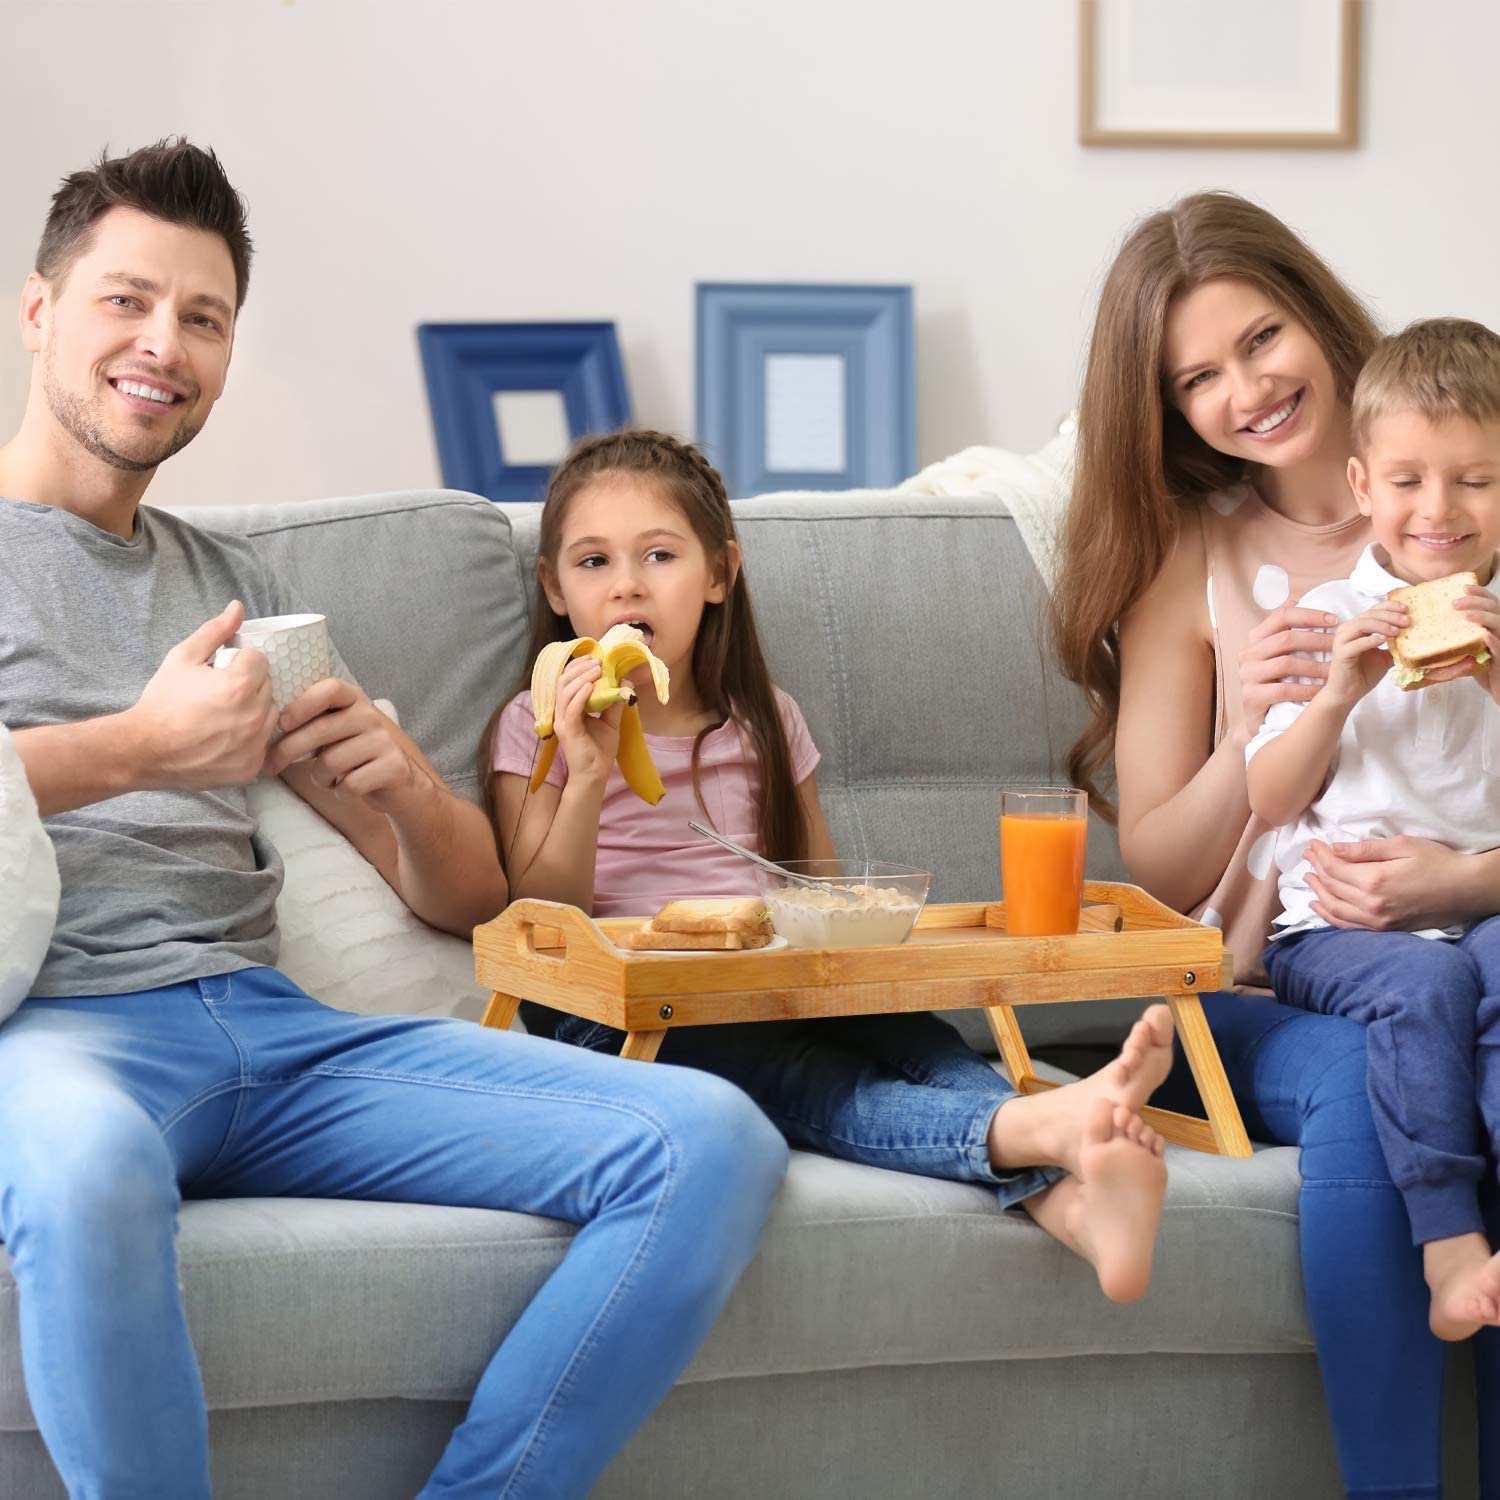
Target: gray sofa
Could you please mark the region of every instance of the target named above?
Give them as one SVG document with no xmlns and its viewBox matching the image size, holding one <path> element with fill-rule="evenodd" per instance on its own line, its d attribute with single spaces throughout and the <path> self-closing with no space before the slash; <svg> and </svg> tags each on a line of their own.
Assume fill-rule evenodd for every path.
<svg viewBox="0 0 1500 1500">
<path fill-rule="evenodd" d="M 600 1499 L 1044 1494 L 1325 1500 L 1339 1487 L 1298 1275 L 1295 1152 L 1271 1148 L 1242 1163 L 1174 1150 L 1155 1281 L 1142 1303 L 1121 1309 L 1103 1301 L 1084 1266 L 980 1188 L 857 1167 L 798 1152 L 759 1254 L 685 1377 L 596 1487 Z M 1078 700 L 1043 658 L 1040 586 L 1009 517 L 994 502 L 834 496 L 814 502 L 762 499 L 737 506 L 756 606 L 777 680 L 799 700 L 822 751 L 821 796 L 840 849 L 932 867 L 935 900 L 986 899 L 997 893 L 996 792 L 1001 782 L 1056 774 L 1078 722 Z M 402 1205 L 273 1200 L 189 1202 L 181 1217 L 182 1277 L 211 1407 L 216 1492 L 226 1500 L 395 1500 L 419 1489 L 491 1350 L 567 1248 L 570 1226 L 517 1215 Z M 451 783 L 473 794 L 475 745 L 488 712 L 521 671 L 537 512 L 432 492 L 191 513 L 197 522 L 248 535 L 307 601 L 326 611 L 345 659 L 368 690 L 390 698 Z M 62 1493 L 31 1422 L 17 1355 L 15 1289 L 0 1283 L 0 1495 L 39 1500 Z M 1121 1006 L 1023 1011 L 1029 1037 L 1117 1031 Z M 1454 1398 L 1454 1495 L 1474 1494 L 1465 1396 Z M 1093 828 L 1091 874 L 1122 874 L 1110 830 Z"/>
</svg>

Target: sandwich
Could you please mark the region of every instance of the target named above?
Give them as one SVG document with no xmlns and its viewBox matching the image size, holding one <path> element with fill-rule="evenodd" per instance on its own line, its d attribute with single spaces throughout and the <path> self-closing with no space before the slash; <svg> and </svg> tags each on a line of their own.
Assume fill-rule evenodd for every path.
<svg viewBox="0 0 1500 1500">
<path fill-rule="evenodd" d="M 711 950 L 738 951 L 766 947 L 774 933 L 767 908 L 758 897 L 679 900 L 670 901 L 638 931 L 621 936 L 618 946 L 633 951 Z"/>
<path fill-rule="evenodd" d="M 1480 583 L 1474 571 L 1467 571 L 1391 591 L 1388 600 L 1406 607 L 1412 622 L 1391 640 L 1389 649 L 1397 685 L 1407 692 L 1473 674 L 1492 659 L 1484 641 L 1484 630 L 1477 622 L 1452 607 L 1455 600 L 1464 596 L 1466 587 Z"/>
</svg>

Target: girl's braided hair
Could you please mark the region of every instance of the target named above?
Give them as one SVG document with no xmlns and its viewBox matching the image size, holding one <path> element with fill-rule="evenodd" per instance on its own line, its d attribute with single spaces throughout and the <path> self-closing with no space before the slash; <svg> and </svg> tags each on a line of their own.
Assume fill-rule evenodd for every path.
<svg viewBox="0 0 1500 1500">
<path fill-rule="evenodd" d="M 693 683 L 703 704 L 721 720 L 733 718 L 750 739 L 759 770 L 758 834 L 761 851 L 774 861 L 805 858 L 808 833 L 780 713 L 755 623 L 743 566 L 737 572 L 723 602 L 704 606 L 692 658 Z M 582 439 L 553 473 L 542 508 L 538 560 L 556 569 L 567 512 L 574 498 L 595 480 L 629 474 L 656 485 L 681 510 L 711 560 L 723 560 L 738 538 L 724 480 L 696 446 L 656 430 L 634 429 Z M 531 665 L 547 644 L 576 634 L 567 616 L 555 613 L 542 593 L 535 609 L 523 676 L 489 721 L 480 744 L 478 768 L 485 807 L 493 823 L 496 806 L 493 754 L 500 716 L 512 698 L 528 687 Z M 712 728 L 699 733 L 693 749 L 693 781 L 700 808 L 711 823 L 698 780 L 702 741 Z"/>
</svg>

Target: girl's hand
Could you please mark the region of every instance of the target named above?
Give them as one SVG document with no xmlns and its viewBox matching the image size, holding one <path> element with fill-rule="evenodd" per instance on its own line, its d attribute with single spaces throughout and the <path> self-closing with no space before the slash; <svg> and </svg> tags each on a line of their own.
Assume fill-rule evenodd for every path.
<svg viewBox="0 0 1500 1500">
<path fill-rule="evenodd" d="M 1377 684 L 1391 667 L 1389 652 L 1381 649 L 1410 621 L 1405 607 L 1383 601 L 1361 615 L 1343 623 L 1334 634 L 1332 653 L 1327 680 L 1319 694 L 1348 712 Z"/>
<path fill-rule="evenodd" d="M 602 785 L 607 779 L 617 757 L 619 740 L 619 721 L 625 705 L 617 703 L 600 715 L 589 715 L 586 704 L 603 668 L 597 657 L 585 656 L 569 662 L 558 682 L 557 700 L 554 716 L 554 729 L 566 758 L 569 780 Z"/>
<path fill-rule="evenodd" d="M 1292 654 L 1296 652 L 1328 652 L 1331 630 L 1340 623 L 1335 615 L 1294 606 L 1281 606 L 1251 631 L 1245 648 L 1238 656 L 1246 729 L 1253 737 L 1271 705 L 1283 701 L 1306 703 L 1314 697 L 1329 674 L 1329 664 Z M 1313 678 L 1319 681 L 1304 683 L 1289 681 L 1293 677 Z"/>
<path fill-rule="evenodd" d="M 1334 926 L 1384 930 L 1410 930 L 1445 926 L 1463 918 L 1463 862 L 1470 858 L 1434 841 L 1406 836 L 1344 844 L 1309 843 L 1306 853 L 1312 867 L 1307 882 L 1317 898 L 1310 909 Z"/>
<path fill-rule="evenodd" d="M 1470 585 L 1464 596 L 1454 602 L 1454 608 L 1483 627 L 1485 644 L 1493 659 L 1500 656 L 1500 601 L 1486 588 Z M 1500 671 L 1495 670 L 1497 664 L 1493 660 L 1478 669 L 1473 675 L 1474 681 L 1500 705 Z"/>
</svg>

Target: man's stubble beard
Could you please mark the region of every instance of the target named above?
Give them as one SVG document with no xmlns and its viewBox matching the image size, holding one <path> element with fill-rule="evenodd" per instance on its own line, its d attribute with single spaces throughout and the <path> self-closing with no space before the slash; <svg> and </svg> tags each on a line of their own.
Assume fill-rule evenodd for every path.
<svg viewBox="0 0 1500 1500">
<path fill-rule="evenodd" d="M 113 467 L 129 472 L 148 472 L 183 449 L 201 430 L 201 425 L 184 424 L 174 433 L 161 452 L 147 458 L 135 458 L 111 447 L 95 403 L 86 401 L 62 387 L 56 377 L 50 345 L 44 357 L 42 374 L 44 390 L 52 414 L 61 427 L 90 454 Z"/>
</svg>

